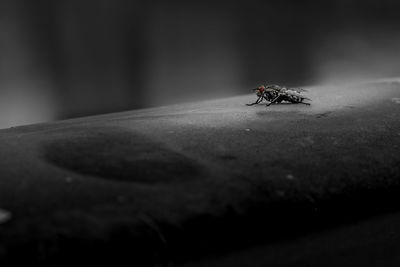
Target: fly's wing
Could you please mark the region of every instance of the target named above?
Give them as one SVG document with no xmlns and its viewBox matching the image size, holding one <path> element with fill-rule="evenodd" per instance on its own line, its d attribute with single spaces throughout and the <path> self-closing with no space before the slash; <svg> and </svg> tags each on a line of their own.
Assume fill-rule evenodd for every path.
<svg viewBox="0 0 400 267">
<path fill-rule="evenodd" d="M 265 88 L 266 88 L 266 92 L 271 92 L 278 93 L 284 88 L 278 85 L 266 85 Z"/>
<path fill-rule="evenodd" d="M 289 89 L 297 92 L 299 93 L 302 92 L 306 92 L 308 91 L 302 88 L 296 87 L 295 88 L 291 88 Z"/>
<path fill-rule="evenodd" d="M 295 96 L 303 99 L 310 100 L 310 101 L 312 100 L 307 97 L 301 94 L 296 91 L 292 90 L 286 90 L 285 93 L 286 94 L 290 96 Z"/>
<path fill-rule="evenodd" d="M 277 90 L 280 90 L 282 87 L 278 85 L 274 84 L 270 84 L 272 85 L 265 85 L 265 89 L 266 88 Z"/>
<path fill-rule="evenodd" d="M 280 91 L 273 88 L 267 87 L 265 90 L 265 92 L 275 92 Z"/>
</svg>

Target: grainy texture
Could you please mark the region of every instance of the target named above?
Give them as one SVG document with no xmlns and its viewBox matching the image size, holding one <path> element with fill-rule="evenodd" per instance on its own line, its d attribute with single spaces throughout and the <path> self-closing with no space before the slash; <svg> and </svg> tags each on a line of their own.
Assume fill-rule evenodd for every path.
<svg viewBox="0 0 400 267">
<path fill-rule="evenodd" d="M 312 99 L 312 106 L 288 104 L 246 107 L 255 97 L 249 95 L 217 100 L 126 112 L 10 129 L 0 131 L 0 208 L 9 212 L 13 216 L 0 225 L 0 255 L 4 264 L 15 265 L 29 258 L 31 264 L 69 266 L 76 262 L 108 266 L 129 265 L 150 266 L 171 262 L 180 264 L 209 259 L 254 246 L 272 245 L 279 241 L 288 240 L 398 209 L 400 186 L 400 105 L 392 99 L 400 98 L 400 84 L 396 79 L 359 84 L 309 87 L 307 96 Z M 265 256 L 266 263 L 275 264 L 280 260 Z M 223 261 L 230 266 L 229 259 Z"/>
</svg>

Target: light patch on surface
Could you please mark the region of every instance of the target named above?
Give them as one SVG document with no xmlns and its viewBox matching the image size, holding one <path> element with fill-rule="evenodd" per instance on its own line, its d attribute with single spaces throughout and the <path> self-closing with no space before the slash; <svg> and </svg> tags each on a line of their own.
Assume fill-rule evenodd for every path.
<svg viewBox="0 0 400 267">
<path fill-rule="evenodd" d="M 0 224 L 2 224 L 10 220 L 12 216 L 11 214 L 12 213 L 8 211 L 0 208 Z"/>
<path fill-rule="evenodd" d="M 289 174 L 285 177 L 289 180 L 293 180 L 294 178 L 295 177 L 291 174 Z"/>
<path fill-rule="evenodd" d="M 400 104 L 400 98 L 393 98 L 391 99 L 394 103 L 399 104 Z"/>
</svg>

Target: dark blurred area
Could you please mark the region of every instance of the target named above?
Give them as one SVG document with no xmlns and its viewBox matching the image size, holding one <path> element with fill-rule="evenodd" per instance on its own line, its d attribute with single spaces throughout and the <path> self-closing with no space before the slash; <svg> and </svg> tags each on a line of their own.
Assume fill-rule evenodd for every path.
<svg viewBox="0 0 400 267">
<path fill-rule="evenodd" d="M 0 128 L 38 122 L 177 103 L 186 101 L 243 94 L 264 81 L 292 86 L 299 86 L 319 83 L 400 76 L 400 35 L 400 1 L 344 0 L 308 1 L 174 1 L 82 0 L 78 1 L 36 0 L 1 0 L 0 8 Z"/>
</svg>

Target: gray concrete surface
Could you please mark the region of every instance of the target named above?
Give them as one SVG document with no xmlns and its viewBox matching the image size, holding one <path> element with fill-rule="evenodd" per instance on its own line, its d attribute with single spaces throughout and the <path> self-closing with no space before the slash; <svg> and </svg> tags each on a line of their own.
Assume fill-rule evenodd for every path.
<svg viewBox="0 0 400 267">
<path fill-rule="evenodd" d="M 250 260 L 256 266 L 336 266 L 365 264 L 358 255 L 366 251 L 373 259 L 370 266 L 381 266 L 375 262 L 400 263 L 394 248 L 400 248 L 398 234 L 394 240 L 374 229 L 392 229 L 397 233 L 400 229 L 393 224 L 399 219 L 385 220 L 391 227 L 375 228 L 381 217 L 397 214 L 400 184 L 400 104 L 400 80 L 393 79 L 354 84 L 307 87 L 312 106 L 290 104 L 247 106 L 256 96 L 250 95 L 112 114 L 8 129 L 0 131 L 0 256 L 5 265 L 16 265 L 26 260 L 42 266 L 69 266 L 75 262 L 108 266 L 155 266 L 164 264 L 216 266 L 248 266 Z M 365 229 L 372 232 L 370 246 L 365 246 L 365 237 L 356 225 L 360 222 L 366 223 Z M 392 248 L 385 254 L 373 253 L 375 244 Z M 328 259 L 344 254 L 346 250 L 355 252 L 336 262 Z M 350 240 L 342 248 L 340 240 L 348 236 Z M 353 227 L 357 233 L 351 236 Z"/>
</svg>

